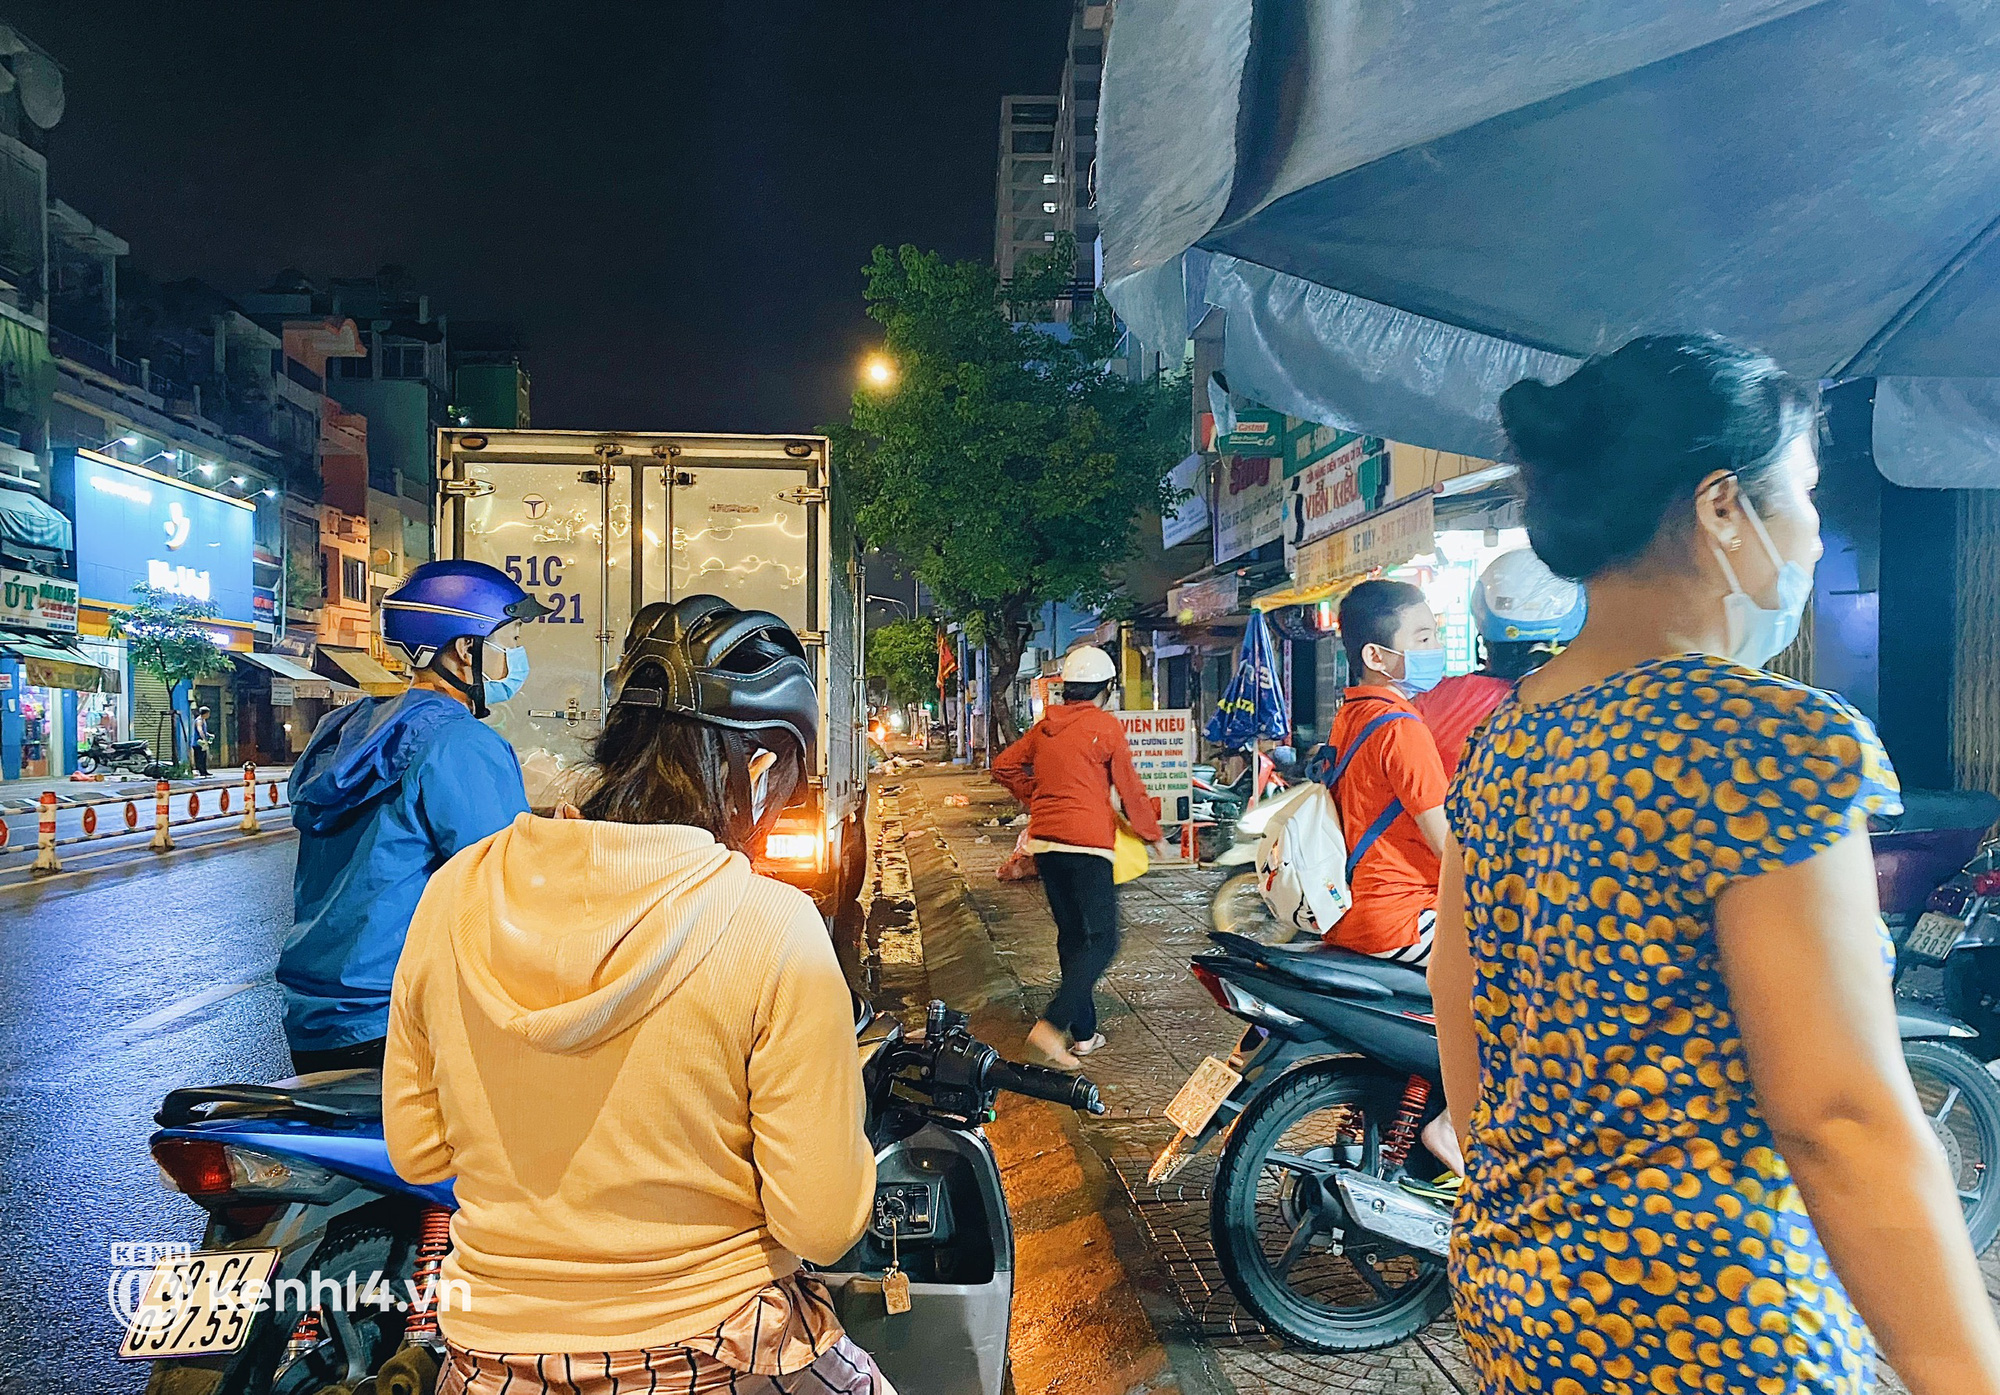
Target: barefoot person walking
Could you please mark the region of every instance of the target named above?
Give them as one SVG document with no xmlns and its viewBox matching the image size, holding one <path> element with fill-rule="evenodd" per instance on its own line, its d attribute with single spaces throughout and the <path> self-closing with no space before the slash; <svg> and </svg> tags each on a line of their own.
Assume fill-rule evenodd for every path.
<svg viewBox="0 0 2000 1395">
<path fill-rule="evenodd" d="M 1136 772 L 1120 723 L 1106 711 L 1117 665 L 1102 649 L 1084 645 L 1066 655 L 1061 672 L 1063 699 L 994 762 L 992 776 L 1029 809 L 1029 839 L 1057 927 L 1061 985 L 1028 1037 L 1029 1044 L 1060 1068 L 1077 1069 L 1078 1057 L 1102 1048 L 1093 999 L 1094 986 L 1118 953 L 1117 905 L 1112 863 L 1117 821 L 1110 797 L 1115 786 L 1127 820 L 1140 838 L 1160 849 L 1164 840 L 1156 812 Z"/>
</svg>

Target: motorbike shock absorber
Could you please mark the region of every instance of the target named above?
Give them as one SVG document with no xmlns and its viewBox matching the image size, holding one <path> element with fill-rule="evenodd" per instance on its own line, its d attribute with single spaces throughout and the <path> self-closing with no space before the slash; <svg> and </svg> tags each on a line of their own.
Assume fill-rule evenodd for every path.
<svg viewBox="0 0 2000 1395">
<path fill-rule="evenodd" d="M 282 1359 L 278 1365 L 281 1370 L 317 1346 L 323 1337 L 323 1322 L 319 1312 L 314 1310 L 301 1314 L 293 1327 Z"/>
<path fill-rule="evenodd" d="M 426 1206 L 421 1214 L 412 1275 L 411 1313 L 404 1331 L 404 1345 L 435 1344 L 438 1339 L 437 1300 L 443 1262 L 451 1246 L 450 1229 L 451 1211 L 441 1206 Z"/>
<path fill-rule="evenodd" d="M 1402 1168 L 1416 1139 L 1429 1098 L 1430 1083 L 1421 1076 L 1411 1075 L 1406 1082 L 1397 1116 L 1386 1133 L 1381 1149 L 1383 1159 L 1388 1168 Z"/>
</svg>

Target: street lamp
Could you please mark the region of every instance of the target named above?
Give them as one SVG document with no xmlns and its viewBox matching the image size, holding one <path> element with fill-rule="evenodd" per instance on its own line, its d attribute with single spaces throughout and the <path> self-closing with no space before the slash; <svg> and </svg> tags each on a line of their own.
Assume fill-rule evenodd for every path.
<svg viewBox="0 0 2000 1395">
<path fill-rule="evenodd" d="M 885 389 L 893 385 L 897 375 L 895 363 L 883 354 L 874 354 L 867 359 L 863 368 L 864 379 L 870 386 Z"/>
<path fill-rule="evenodd" d="M 894 605 L 902 607 L 906 619 L 911 615 L 909 603 L 899 598 L 871 593 L 866 595 L 866 600 L 877 603 Z"/>
</svg>

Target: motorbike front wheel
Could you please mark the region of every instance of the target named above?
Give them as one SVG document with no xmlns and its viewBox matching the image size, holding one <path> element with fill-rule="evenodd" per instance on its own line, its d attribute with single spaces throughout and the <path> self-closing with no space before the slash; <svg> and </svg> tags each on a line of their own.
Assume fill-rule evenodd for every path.
<svg viewBox="0 0 2000 1395">
<path fill-rule="evenodd" d="M 1211 1198 L 1211 1229 L 1223 1274 L 1239 1301 L 1278 1335 L 1323 1354 L 1369 1350 L 1405 1341 L 1442 1314 L 1450 1303 L 1444 1260 L 1366 1232 L 1347 1222 L 1328 1179 L 1340 1167 L 1382 1176 L 1381 1139 L 1398 1114 L 1400 1084 L 1347 1060 L 1297 1068 L 1252 1102 L 1234 1126 L 1218 1169 Z"/>
<path fill-rule="evenodd" d="M 1975 1251 L 1982 1254 L 2000 1234 L 2000 1084 L 1975 1057 L 1956 1047 L 1933 1039 L 1903 1042 L 1905 1060 L 1922 1107 L 1952 1173 Z"/>
</svg>

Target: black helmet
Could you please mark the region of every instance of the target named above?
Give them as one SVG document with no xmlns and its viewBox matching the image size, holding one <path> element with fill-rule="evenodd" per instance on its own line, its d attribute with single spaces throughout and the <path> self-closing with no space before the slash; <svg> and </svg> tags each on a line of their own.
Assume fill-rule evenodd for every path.
<svg viewBox="0 0 2000 1395">
<path fill-rule="evenodd" d="M 621 661 L 608 678 L 610 706 L 648 706 L 721 728 L 749 733 L 781 729 L 797 740 L 806 775 L 816 767 L 819 706 L 812 671 L 799 638 L 781 618 L 764 611 L 742 611 L 715 595 L 694 595 L 675 603 L 655 603 L 642 608 L 632 622 Z M 665 686 L 634 686 L 634 678 L 655 667 L 665 675 Z"/>
</svg>

